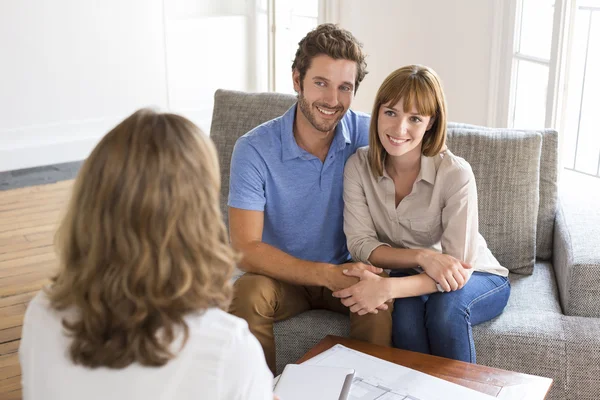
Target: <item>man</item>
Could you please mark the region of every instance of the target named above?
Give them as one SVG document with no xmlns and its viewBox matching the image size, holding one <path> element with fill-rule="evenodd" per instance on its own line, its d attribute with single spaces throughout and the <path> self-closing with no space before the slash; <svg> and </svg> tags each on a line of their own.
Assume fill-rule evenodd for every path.
<svg viewBox="0 0 600 400">
<path fill-rule="evenodd" d="M 331 292 L 353 285 L 358 279 L 343 275 L 344 268 L 359 267 L 380 274 L 381 269 L 360 263 L 348 264 L 350 259 L 343 230 L 343 171 L 346 160 L 358 148 L 368 144 L 369 116 L 349 110 L 354 94 L 367 72 L 362 46 L 350 33 L 331 24 L 322 24 L 300 41 L 292 67 L 294 88 L 299 100 L 282 116 L 261 125 L 238 139 L 232 155 L 229 202 L 229 223 L 232 245 L 244 255 L 239 267 L 247 273 L 236 281 L 231 313 L 245 319 L 262 346 L 269 366 L 275 374 L 275 350 L 273 323 L 314 308 L 322 308 L 348 314 L 348 310 Z M 387 304 L 379 309 L 361 316 L 351 312 L 351 337 L 387 346 L 391 345 L 391 316 Z"/>
</svg>

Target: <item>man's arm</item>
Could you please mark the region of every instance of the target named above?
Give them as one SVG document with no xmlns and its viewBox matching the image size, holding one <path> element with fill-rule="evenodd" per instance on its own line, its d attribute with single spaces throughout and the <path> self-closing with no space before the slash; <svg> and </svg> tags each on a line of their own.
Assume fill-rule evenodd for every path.
<svg viewBox="0 0 600 400">
<path fill-rule="evenodd" d="M 358 282 L 357 278 L 343 275 L 342 270 L 356 266 L 371 270 L 376 273 L 382 270 L 360 263 L 346 264 L 342 267 L 334 264 L 307 261 L 292 256 L 268 244 L 262 242 L 262 237 L 264 221 L 264 212 L 229 207 L 229 227 L 232 246 L 242 253 L 243 257 L 239 265 L 242 270 L 267 276 L 293 284 L 311 286 L 324 286 L 333 291 L 348 287 Z"/>
</svg>

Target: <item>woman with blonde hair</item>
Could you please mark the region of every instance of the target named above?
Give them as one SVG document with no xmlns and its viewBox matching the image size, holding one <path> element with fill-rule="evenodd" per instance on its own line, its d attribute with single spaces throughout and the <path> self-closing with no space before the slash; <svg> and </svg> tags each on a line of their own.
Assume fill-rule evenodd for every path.
<svg viewBox="0 0 600 400">
<path fill-rule="evenodd" d="M 125 119 L 102 139 L 84 163 L 75 182 L 67 212 L 57 232 L 56 245 L 60 260 L 60 268 L 51 285 L 33 299 L 26 312 L 19 355 L 21 364 L 24 399 L 88 399 L 272 399 L 272 377 L 259 344 L 249 331 L 246 322 L 226 313 L 232 294 L 230 279 L 237 256 L 229 246 L 219 207 L 220 178 L 216 151 L 210 139 L 188 120 L 180 116 L 143 109 Z"/>
<path fill-rule="evenodd" d="M 507 269 L 501 266 L 489 250 L 478 230 L 478 208 L 475 178 L 469 164 L 446 148 L 446 104 L 440 80 L 434 71 L 424 66 L 409 65 L 391 73 L 378 90 L 371 118 L 369 147 L 359 149 L 346 163 L 344 178 L 344 227 L 350 252 L 354 259 L 392 270 L 389 278 L 383 278 L 367 271 L 346 271 L 347 275 L 359 277 L 361 281 L 351 287 L 334 293 L 352 311 L 361 314 L 372 312 L 383 303 L 394 299 L 393 324 L 393 342 L 396 347 L 474 363 L 476 359 L 471 326 L 499 316 L 506 304 L 510 293 Z"/>
</svg>

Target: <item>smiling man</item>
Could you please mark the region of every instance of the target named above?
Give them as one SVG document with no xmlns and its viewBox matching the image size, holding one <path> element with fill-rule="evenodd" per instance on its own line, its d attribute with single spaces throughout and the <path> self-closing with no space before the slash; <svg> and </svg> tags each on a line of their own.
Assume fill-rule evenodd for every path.
<svg viewBox="0 0 600 400">
<path fill-rule="evenodd" d="M 292 68 L 292 79 L 299 100 L 282 116 L 258 126 L 237 141 L 232 155 L 229 200 L 229 220 L 232 245 L 244 255 L 239 265 L 246 273 L 235 282 L 235 293 L 230 312 L 247 320 L 251 330 L 262 345 L 268 365 L 275 372 L 275 350 L 273 323 L 315 308 L 327 309 L 348 314 L 348 309 L 330 293 L 356 283 L 358 279 L 342 274 L 343 269 L 358 267 L 380 273 L 379 269 L 360 263 L 351 264 L 343 228 L 343 172 L 346 160 L 360 147 L 368 144 L 369 116 L 349 109 L 357 89 L 367 72 L 362 46 L 351 33 L 331 24 L 322 24 L 300 41 Z M 351 337 L 383 345 L 391 345 L 391 314 L 386 304 L 374 313 L 362 315 L 351 314 Z"/>
</svg>

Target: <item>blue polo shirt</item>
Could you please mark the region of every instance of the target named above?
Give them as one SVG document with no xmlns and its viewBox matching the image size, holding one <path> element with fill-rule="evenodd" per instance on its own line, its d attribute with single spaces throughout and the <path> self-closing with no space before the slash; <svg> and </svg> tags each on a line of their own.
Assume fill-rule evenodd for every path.
<svg viewBox="0 0 600 400">
<path fill-rule="evenodd" d="M 263 242 L 271 245 L 291 255 L 304 260 L 342 264 L 350 259 L 343 230 L 343 172 L 346 161 L 357 149 L 368 144 L 368 134 L 370 117 L 366 114 L 349 110 L 338 124 L 327 156 L 324 162 L 298 146 L 293 135 L 293 127 L 296 110 L 296 103 L 283 115 L 257 127 L 237 140 L 232 154 L 229 198 L 227 204 L 231 207 L 264 212 Z"/>
</svg>

